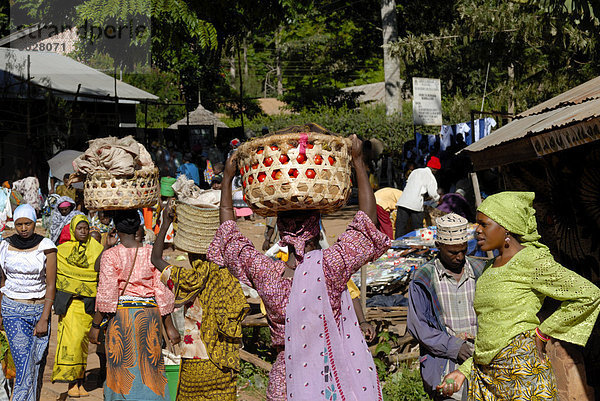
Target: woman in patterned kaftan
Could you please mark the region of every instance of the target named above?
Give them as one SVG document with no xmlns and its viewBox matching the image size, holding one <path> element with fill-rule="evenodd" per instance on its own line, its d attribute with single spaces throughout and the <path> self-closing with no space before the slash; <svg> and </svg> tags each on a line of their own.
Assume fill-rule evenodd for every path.
<svg viewBox="0 0 600 401">
<path fill-rule="evenodd" d="M 231 189 L 231 183 L 235 174 L 235 154 L 227 161 L 223 181 L 220 216 L 221 224 L 208 251 L 208 258 L 216 264 L 227 267 L 234 276 L 256 289 L 265 305 L 273 344 L 278 354 L 270 374 L 267 395 L 269 401 L 292 399 L 315 399 L 381 400 L 381 392 L 372 358 L 360 329 L 346 285 L 352 274 L 366 263 L 380 256 L 390 245 L 390 239 L 377 229 L 376 202 L 371 188 L 362 156 L 362 142 L 354 135 L 352 141 L 352 157 L 359 189 L 359 210 L 351 223 L 335 244 L 324 250 L 318 248 L 320 214 L 316 211 L 298 210 L 278 214 L 278 227 L 281 239 L 280 246 L 289 246 L 290 256 L 287 262 L 271 259 L 257 250 L 251 241 L 240 232 L 234 220 Z"/>
</svg>

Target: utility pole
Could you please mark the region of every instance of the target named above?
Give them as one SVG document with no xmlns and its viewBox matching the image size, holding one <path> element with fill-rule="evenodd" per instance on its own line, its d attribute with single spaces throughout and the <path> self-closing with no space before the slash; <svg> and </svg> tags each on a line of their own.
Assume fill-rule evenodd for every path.
<svg viewBox="0 0 600 401">
<path fill-rule="evenodd" d="M 240 51 L 240 44 L 238 40 L 237 46 L 238 66 L 239 73 L 240 97 L 240 105 L 239 105 L 241 120 L 241 127 L 243 132 L 245 132 L 244 123 L 244 110 L 243 97 L 244 99 L 243 90 L 243 83 L 241 62 Z"/>
<path fill-rule="evenodd" d="M 400 82 L 399 61 L 390 55 L 388 44 L 397 41 L 398 37 L 397 29 L 396 0 L 381 0 L 381 9 L 384 57 L 385 93 L 386 115 L 392 115 L 396 113 L 401 113 L 400 92 Z"/>
<path fill-rule="evenodd" d="M 279 26 L 276 33 L 275 38 L 276 62 L 276 66 L 277 92 L 277 96 L 282 96 L 283 94 L 282 72 L 281 67 L 281 46 L 280 42 L 281 38 L 281 33 L 284 27 Z"/>
</svg>

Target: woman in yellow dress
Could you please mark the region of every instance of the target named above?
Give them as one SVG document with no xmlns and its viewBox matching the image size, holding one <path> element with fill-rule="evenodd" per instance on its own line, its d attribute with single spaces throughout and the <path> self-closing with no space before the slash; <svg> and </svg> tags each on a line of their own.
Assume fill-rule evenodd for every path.
<svg viewBox="0 0 600 401">
<path fill-rule="evenodd" d="M 84 215 L 77 215 L 70 221 L 70 240 L 58 246 L 56 292 L 54 307 L 55 312 L 59 317 L 57 344 L 52 380 L 69 383 L 68 396 L 77 397 L 88 395 L 83 385 L 87 363 L 88 345 L 88 335 L 95 310 L 95 301 L 98 279 L 98 273 L 95 269 L 96 260 L 103 250 L 103 246 L 96 240 L 90 236 L 90 228 L 88 218 Z"/>
</svg>

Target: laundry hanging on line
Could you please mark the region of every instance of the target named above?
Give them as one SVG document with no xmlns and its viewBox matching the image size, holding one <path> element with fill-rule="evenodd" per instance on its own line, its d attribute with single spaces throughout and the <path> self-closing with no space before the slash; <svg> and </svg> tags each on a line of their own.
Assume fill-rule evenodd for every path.
<svg viewBox="0 0 600 401">
<path fill-rule="evenodd" d="M 416 135 L 416 145 L 419 146 L 424 136 L 427 136 L 428 148 L 431 149 L 437 141 L 440 151 L 444 151 L 448 147 L 461 141 L 461 136 L 463 141 L 467 146 L 490 134 L 492 129 L 497 125 L 496 121 L 490 117 L 479 119 L 473 121 L 475 128 L 473 135 L 471 134 L 472 130 L 472 124 L 470 121 L 451 125 L 442 125 L 440 131 L 440 135 L 423 135 L 417 132 Z"/>
</svg>

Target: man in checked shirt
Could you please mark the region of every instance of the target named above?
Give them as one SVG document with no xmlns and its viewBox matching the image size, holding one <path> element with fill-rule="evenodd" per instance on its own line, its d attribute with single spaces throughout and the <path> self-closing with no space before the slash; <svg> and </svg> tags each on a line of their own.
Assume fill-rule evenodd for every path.
<svg viewBox="0 0 600 401">
<path fill-rule="evenodd" d="M 462 363 L 473 354 L 473 341 L 477 332 L 477 319 L 473 306 L 476 279 L 481 275 L 486 262 L 466 256 L 468 239 L 467 220 L 457 214 L 451 213 L 437 219 L 437 238 L 436 245 L 439 250 L 438 255 L 415 272 L 409 288 L 409 305 L 407 327 L 410 333 L 420 343 L 420 368 L 425 390 L 437 401 L 444 400 L 466 400 L 468 386 L 463 386 L 463 391 L 456 393 L 450 398 L 446 398 L 435 392 L 436 388 L 447 373 L 453 371 L 456 365 Z"/>
</svg>

